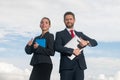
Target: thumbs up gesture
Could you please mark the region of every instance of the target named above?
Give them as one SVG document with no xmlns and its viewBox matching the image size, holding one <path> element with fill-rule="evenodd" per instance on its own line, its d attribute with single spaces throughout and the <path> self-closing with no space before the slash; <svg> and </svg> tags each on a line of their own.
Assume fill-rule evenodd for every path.
<svg viewBox="0 0 120 80">
<path fill-rule="evenodd" d="M 28 43 L 28 44 L 30 47 L 33 43 L 33 37 Z"/>
</svg>

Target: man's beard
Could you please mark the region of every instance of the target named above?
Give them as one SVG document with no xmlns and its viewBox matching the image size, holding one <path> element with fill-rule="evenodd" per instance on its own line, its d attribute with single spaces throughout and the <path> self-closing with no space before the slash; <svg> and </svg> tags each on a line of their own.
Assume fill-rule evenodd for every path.
<svg viewBox="0 0 120 80">
<path fill-rule="evenodd" d="M 66 23 L 66 27 L 69 28 L 73 28 L 74 24 L 68 25 Z"/>
</svg>

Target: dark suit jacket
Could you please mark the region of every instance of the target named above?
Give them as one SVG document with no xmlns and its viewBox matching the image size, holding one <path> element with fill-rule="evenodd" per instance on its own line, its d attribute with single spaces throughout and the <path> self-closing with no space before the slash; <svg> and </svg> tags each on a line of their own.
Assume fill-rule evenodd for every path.
<svg viewBox="0 0 120 80">
<path fill-rule="evenodd" d="M 60 71 L 66 69 L 72 69 L 74 67 L 76 60 L 77 59 L 79 66 L 82 70 L 86 69 L 86 67 L 87 69 L 85 60 L 83 52 L 83 50 L 79 56 L 72 60 L 71 60 L 66 56 L 71 56 L 73 53 L 73 49 L 65 47 L 64 46 L 67 42 L 71 40 L 72 38 L 68 31 L 67 30 L 67 29 L 64 30 L 56 33 L 55 46 L 55 50 L 61 53 L 60 66 Z M 79 37 L 83 38 L 84 40 L 88 40 L 90 42 L 91 46 L 96 46 L 97 44 L 96 40 L 90 38 L 85 35 L 81 32 L 79 32 L 75 31 L 75 34 Z"/>
<path fill-rule="evenodd" d="M 35 38 L 32 45 L 30 46 L 26 45 L 25 50 L 26 53 L 28 54 L 32 54 L 33 52 L 33 54 L 30 65 L 35 65 L 41 63 L 48 63 L 52 64 L 52 62 L 50 56 L 53 56 L 55 51 L 54 50 L 53 46 L 54 48 L 54 37 L 52 33 L 51 35 L 48 31 L 46 34 L 45 32 L 45 35 L 41 37 L 41 35 L 36 37 Z M 41 38 L 45 38 L 46 40 L 46 48 L 42 47 L 43 46 L 38 46 L 38 48 L 36 49 L 33 48 L 33 44 L 34 44 L 36 39 L 40 39 Z"/>
</svg>

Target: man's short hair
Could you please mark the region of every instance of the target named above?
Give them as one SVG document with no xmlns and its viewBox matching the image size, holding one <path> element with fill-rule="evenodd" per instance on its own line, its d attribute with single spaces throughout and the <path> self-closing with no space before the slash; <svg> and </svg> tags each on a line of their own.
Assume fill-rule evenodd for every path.
<svg viewBox="0 0 120 80">
<path fill-rule="evenodd" d="M 70 12 L 66 12 L 64 15 L 64 21 L 66 16 L 67 15 L 72 15 L 75 20 L 75 16 L 74 13 L 69 11 Z"/>
</svg>

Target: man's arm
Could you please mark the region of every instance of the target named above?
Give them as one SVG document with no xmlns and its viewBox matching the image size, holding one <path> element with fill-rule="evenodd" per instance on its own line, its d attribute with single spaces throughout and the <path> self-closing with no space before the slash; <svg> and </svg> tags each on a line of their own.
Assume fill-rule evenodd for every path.
<svg viewBox="0 0 120 80">
<path fill-rule="evenodd" d="M 55 50 L 61 53 L 64 53 L 64 55 L 68 55 L 69 56 L 73 54 L 73 50 L 75 50 L 70 48 L 64 47 L 62 39 L 61 35 L 62 36 L 59 32 L 56 33 L 55 46 Z"/>
<path fill-rule="evenodd" d="M 82 46 L 87 46 L 88 45 L 92 47 L 99 45 L 98 44 L 96 40 L 89 37 L 82 33 L 81 37 L 80 38 L 80 42 L 84 45 Z"/>
</svg>

